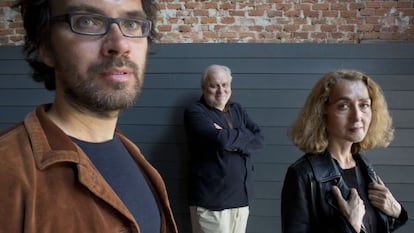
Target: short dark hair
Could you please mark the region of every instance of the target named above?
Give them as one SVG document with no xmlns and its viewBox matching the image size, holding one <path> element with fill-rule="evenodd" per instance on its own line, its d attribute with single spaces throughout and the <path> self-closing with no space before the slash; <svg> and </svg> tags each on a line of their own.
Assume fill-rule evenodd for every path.
<svg viewBox="0 0 414 233">
<path fill-rule="evenodd" d="M 39 59 L 38 49 L 42 46 L 48 46 L 50 42 L 49 36 L 50 28 L 49 20 L 50 12 L 50 5 L 49 0 L 18 0 L 14 7 L 19 8 L 23 19 L 23 25 L 26 32 L 23 49 L 26 60 L 33 69 L 32 78 L 37 82 L 43 82 L 47 90 L 55 90 L 55 82 L 54 69 L 48 66 Z M 147 19 L 151 21 L 153 26 L 147 41 L 151 42 L 159 37 L 155 30 L 155 21 L 158 8 L 154 0 L 142 0 L 143 9 L 147 17 Z"/>
</svg>

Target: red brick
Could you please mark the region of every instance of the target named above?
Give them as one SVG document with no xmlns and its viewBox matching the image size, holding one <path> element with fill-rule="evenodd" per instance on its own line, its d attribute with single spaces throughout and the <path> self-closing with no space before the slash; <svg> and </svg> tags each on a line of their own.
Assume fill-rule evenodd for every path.
<svg viewBox="0 0 414 233">
<path fill-rule="evenodd" d="M 354 32 L 355 30 L 355 26 L 353 25 L 340 25 L 342 26 L 338 26 L 338 31 L 345 32 Z"/>
<path fill-rule="evenodd" d="M 219 37 L 222 38 L 233 38 L 231 39 L 237 38 L 237 33 L 233 32 L 221 32 L 220 34 L 219 32 Z"/>
<path fill-rule="evenodd" d="M 251 39 L 255 38 L 256 33 L 248 32 L 243 32 L 239 33 L 240 40 L 241 39 L 247 39 L 251 38 Z"/>
<path fill-rule="evenodd" d="M 199 23 L 199 22 L 198 18 L 194 17 L 185 17 L 183 20 L 184 23 L 187 24 L 194 24 Z"/>
<path fill-rule="evenodd" d="M 157 27 L 158 31 L 161 32 L 170 32 L 172 28 L 172 26 L 170 25 L 161 25 Z"/>
<path fill-rule="evenodd" d="M 310 33 L 310 38 L 314 39 L 323 40 L 327 39 L 327 34 L 322 32 L 312 32 L 314 33 Z"/>
<path fill-rule="evenodd" d="M 294 32 L 293 35 L 295 38 L 302 39 L 308 39 L 309 37 L 309 33 L 307 32 Z"/>
<path fill-rule="evenodd" d="M 405 16 L 409 16 L 414 17 L 414 8 L 410 9 L 400 9 L 400 10 L 403 14 Z M 413 19 L 414 21 L 414 18 Z"/>
<path fill-rule="evenodd" d="M 381 2 L 379 1 L 366 1 L 366 3 L 365 3 L 367 8 L 381 8 Z"/>
<path fill-rule="evenodd" d="M 340 13 L 341 17 L 346 18 L 355 18 L 357 14 L 357 12 L 355 11 L 341 11 Z"/>
<path fill-rule="evenodd" d="M 337 26 L 335 25 L 321 25 L 321 31 L 324 32 L 336 32 L 337 30 Z"/>
<path fill-rule="evenodd" d="M 294 8 L 296 10 L 306 10 L 310 11 L 308 10 L 313 10 L 312 7 L 313 4 L 306 3 L 302 3 L 300 4 L 296 4 Z"/>
<path fill-rule="evenodd" d="M 362 3 L 350 3 L 349 6 L 349 10 L 360 10 L 365 8 L 365 5 Z"/>
<path fill-rule="evenodd" d="M 235 22 L 235 18 L 233 17 L 222 17 L 219 22 L 223 24 L 234 24 Z"/>
<path fill-rule="evenodd" d="M 380 18 L 376 16 L 370 17 L 369 16 L 365 18 L 365 22 L 368 24 L 378 24 L 380 22 Z"/>
<path fill-rule="evenodd" d="M 242 16 L 240 17 L 245 16 L 245 12 L 244 11 L 236 10 L 231 10 L 230 12 L 229 10 L 229 15 L 232 16 Z"/>
<path fill-rule="evenodd" d="M 209 15 L 207 10 L 194 10 L 194 16 L 208 16 Z"/>
<path fill-rule="evenodd" d="M 284 4 L 277 4 L 276 7 L 277 10 L 287 11 L 293 9 L 294 7 L 294 5 L 289 3 L 290 4 L 286 4 L 286 3 Z"/>
<path fill-rule="evenodd" d="M 316 3 L 318 4 L 313 4 L 312 9 L 313 10 L 328 10 L 329 8 L 329 4 L 325 3 Z"/>
<path fill-rule="evenodd" d="M 206 2 L 202 4 L 201 8 L 204 9 L 220 9 L 220 8 L 217 3 L 213 2 Z"/>
<path fill-rule="evenodd" d="M 201 17 L 200 19 L 200 23 L 203 24 L 216 24 L 217 22 L 217 18 L 215 17 Z"/>
<path fill-rule="evenodd" d="M 316 31 L 318 27 L 315 25 L 302 25 L 302 31 L 307 32 L 311 32 Z"/>
<path fill-rule="evenodd" d="M 187 32 L 191 32 L 192 31 L 192 27 L 188 25 L 180 25 L 178 28 L 179 32 L 185 32 L 183 33 Z"/>
<path fill-rule="evenodd" d="M 182 9 L 182 5 L 180 4 L 176 4 L 170 3 L 166 5 L 166 6 L 167 9 L 171 9 L 175 10 Z"/>
<path fill-rule="evenodd" d="M 248 10 L 248 15 L 251 16 L 264 16 L 264 12 L 266 11 L 263 10 L 250 10 L 249 12 Z"/>
<path fill-rule="evenodd" d="M 201 7 L 201 3 L 197 2 L 186 2 L 185 4 L 184 2 L 185 9 L 189 10 L 192 9 L 200 9 Z M 203 7 L 205 7 L 204 5 Z"/>
<path fill-rule="evenodd" d="M 282 17 L 283 15 L 283 11 L 273 10 L 269 10 L 267 11 L 267 15 L 269 18 L 276 17 Z"/>
<path fill-rule="evenodd" d="M 412 2 L 411 0 L 406 2 L 398 1 L 397 3 L 397 7 L 400 8 L 413 8 L 414 6 L 413 0 Z"/>
<path fill-rule="evenodd" d="M 304 17 L 318 18 L 319 17 L 319 13 L 318 11 L 304 10 L 303 13 Z"/>
<path fill-rule="evenodd" d="M 259 32 L 263 31 L 263 26 L 249 26 L 248 29 L 249 27 L 249 31 Z"/>
<path fill-rule="evenodd" d="M 220 9 L 228 10 L 232 9 L 232 10 L 236 9 L 236 5 L 234 3 L 226 2 L 227 3 L 223 3 L 220 5 Z"/>
<path fill-rule="evenodd" d="M 347 10 L 347 5 L 344 3 L 332 3 L 331 6 L 331 10 L 339 10 L 337 11 Z"/>
<path fill-rule="evenodd" d="M 344 37 L 344 33 L 340 32 L 333 32 L 335 33 L 330 33 L 330 36 L 334 39 L 340 39 Z"/>
<path fill-rule="evenodd" d="M 384 17 L 382 16 L 389 15 L 389 9 L 376 9 L 374 15 L 377 16 Z"/>
<path fill-rule="evenodd" d="M 299 27 L 299 25 L 284 25 L 283 30 L 287 32 L 293 32 L 298 31 Z"/>
<path fill-rule="evenodd" d="M 397 2 L 393 1 L 384 1 L 382 5 L 383 8 L 392 8 L 397 7 Z"/>
<path fill-rule="evenodd" d="M 339 16 L 339 12 L 337 11 L 329 10 L 327 11 L 322 11 L 322 17 L 326 18 L 327 17 L 337 17 Z"/>
<path fill-rule="evenodd" d="M 363 32 L 368 32 L 373 31 L 373 25 L 369 25 L 365 24 L 363 25 L 359 25 L 357 28 L 358 31 Z"/>
<path fill-rule="evenodd" d="M 280 25 L 268 25 L 270 26 L 266 26 L 264 29 L 265 31 L 274 32 L 278 32 L 282 31 L 282 26 Z"/>
<path fill-rule="evenodd" d="M 300 12 L 296 10 L 292 10 L 285 12 L 285 17 L 299 17 Z"/>
</svg>

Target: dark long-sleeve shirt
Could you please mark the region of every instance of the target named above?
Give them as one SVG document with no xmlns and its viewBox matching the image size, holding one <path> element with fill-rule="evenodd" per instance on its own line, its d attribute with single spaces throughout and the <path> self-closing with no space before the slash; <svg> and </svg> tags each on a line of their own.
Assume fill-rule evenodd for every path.
<svg viewBox="0 0 414 233">
<path fill-rule="evenodd" d="M 247 206 L 252 197 L 252 179 L 253 165 L 251 159 L 251 155 L 257 150 L 263 147 L 264 140 L 259 127 L 256 123 L 252 121 L 245 110 L 237 103 L 229 103 L 223 112 L 207 105 L 202 97 L 198 102 L 187 108 L 184 114 L 184 122 L 186 129 L 190 153 L 189 200 L 190 205 L 200 206 L 212 210 L 219 210 Z M 218 129 L 214 124 L 219 126 L 223 129 Z"/>
</svg>

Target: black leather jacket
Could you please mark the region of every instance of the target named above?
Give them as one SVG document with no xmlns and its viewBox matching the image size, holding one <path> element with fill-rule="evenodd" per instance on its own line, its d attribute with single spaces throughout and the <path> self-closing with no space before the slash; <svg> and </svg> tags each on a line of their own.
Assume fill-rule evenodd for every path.
<svg viewBox="0 0 414 233">
<path fill-rule="evenodd" d="M 338 186 L 343 196 L 347 199 L 349 192 L 349 188 L 345 182 L 341 175 L 339 166 L 329 153 L 325 152 L 320 154 L 306 154 L 288 168 L 284 182 L 282 193 L 281 205 L 282 223 L 282 233 L 354 233 L 355 231 L 346 219 L 339 213 L 336 200 L 331 191 L 333 185 Z M 378 210 L 378 233 L 388 233 L 393 231 L 405 223 L 408 218 L 407 213 L 403 207 L 400 217 L 397 219 L 389 217 Z M 376 174 L 369 162 L 363 155 L 358 154 L 353 156 L 357 161 L 366 180 L 367 184 L 376 181 Z M 366 232 L 363 226 L 360 232 Z"/>
</svg>

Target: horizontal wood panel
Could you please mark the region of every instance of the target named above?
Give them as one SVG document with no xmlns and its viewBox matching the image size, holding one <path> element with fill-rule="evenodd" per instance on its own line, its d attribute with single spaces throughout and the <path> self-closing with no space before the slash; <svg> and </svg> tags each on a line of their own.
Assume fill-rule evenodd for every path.
<svg viewBox="0 0 414 233">
<path fill-rule="evenodd" d="M 232 74 L 233 78 L 232 89 L 239 90 L 245 89 L 252 90 L 258 89 L 262 90 L 273 89 L 280 90 L 278 89 L 291 90 L 298 89 L 310 91 L 317 81 L 323 74 L 301 74 L 279 73 L 267 73 L 265 70 L 260 73 L 248 74 L 233 72 Z M 197 73 L 179 73 L 181 74 L 173 73 L 162 74 L 152 73 L 147 73 L 145 76 L 144 89 L 176 89 L 184 92 L 189 89 L 201 93 L 199 89 L 202 70 Z M 383 90 L 413 90 L 413 85 L 407 85 L 407 80 L 414 78 L 414 75 L 410 74 L 405 75 L 391 74 L 378 74 L 371 77 L 380 84 Z"/>
<path fill-rule="evenodd" d="M 265 90 L 233 90 L 232 99 L 243 104 L 245 108 L 298 108 L 302 107 L 306 98 L 309 94 L 309 90 L 287 90 L 267 89 Z M 136 105 L 143 107 L 164 107 L 168 106 L 185 107 L 199 99 L 200 95 L 199 90 L 180 92 L 176 90 L 166 89 L 144 89 Z M 414 102 L 409 100 L 414 99 L 414 86 L 413 89 L 409 91 L 383 91 L 389 105 L 390 109 L 410 109 L 414 108 Z"/>
<path fill-rule="evenodd" d="M 384 59 L 366 60 L 362 59 L 322 58 L 317 59 L 313 58 L 308 59 L 300 58 L 278 58 L 274 59 L 266 58 L 255 58 L 253 59 L 236 57 L 229 59 L 221 58 L 200 58 L 200 60 L 193 58 L 188 59 L 184 58 L 159 58 L 149 61 L 147 67 L 147 72 L 152 73 L 163 73 L 163 70 L 157 69 L 157 67 L 169 67 L 167 72 L 182 73 L 190 73 L 197 74 L 210 64 L 222 64 L 231 67 L 233 72 L 237 73 L 254 74 L 266 70 L 266 73 L 292 73 L 299 74 L 303 73 L 310 74 L 319 74 L 338 69 L 357 69 L 361 71 L 372 75 L 384 73 L 397 74 L 409 74 L 414 73 L 414 67 L 411 66 L 413 60 L 405 59 Z M 298 69 L 298 64 L 299 64 L 307 69 Z M 243 64 L 250 64 L 248 65 L 241 65 Z M 193 65 L 188 65 L 190 63 Z"/>
<path fill-rule="evenodd" d="M 247 228 L 247 233 L 272 233 L 281 232 L 280 218 L 279 217 L 271 216 L 256 216 L 252 214 L 253 215 L 249 217 L 249 220 Z"/>
<path fill-rule="evenodd" d="M 311 44 L 307 43 L 303 44 L 254 44 L 210 43 L 196 44 L 198 43 L 186 44 L 156 44 L 150 48 L 150 57 L 159 58 L 161 57 L 174 59 L 178 57 L 197 58 L 223 58 L 242 57 L 253 58 L 257 57 L 276 58 L 294 58 L 298 57 L 317 58 L 346 58 L 350 59 L 361 58 L 371 59 L 384 58 L 405 58 L 412 59 L 412 55 L 414 51 L 414 44 L 410 43 L 400 44 L 387 43 L 389 44 Z"/>
</svg>

